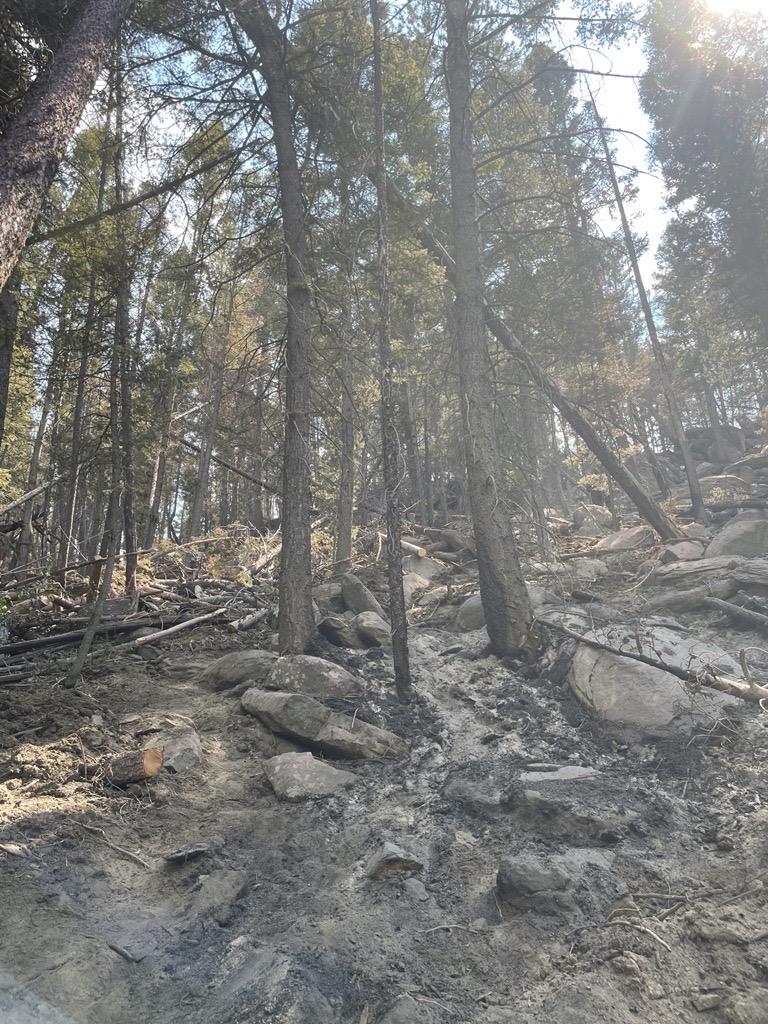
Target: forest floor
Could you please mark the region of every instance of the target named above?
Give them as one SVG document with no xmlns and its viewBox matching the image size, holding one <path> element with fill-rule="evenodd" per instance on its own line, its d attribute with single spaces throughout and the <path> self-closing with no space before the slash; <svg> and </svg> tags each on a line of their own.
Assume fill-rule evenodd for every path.
<svg viewBox="0 0 768 1024">
<path fill-rule="evenodd" d="M 322 650 L 366 681 L 365 694 L 332 702 L 336 708 L 392 730 L 410 743 L 409 758 L 344 762 L 357 776 L 354 785 L 326 798 L 289 803 L 278 799 L 264 775 L 264 757 L 275 752 L 258 720 L 243 713 L 237 698 L 198 685 L 199 667 L 232 650 L 259 644 L 209 625 L 165 643 L 160 657 L 100 648 L 79 688 L 10 686 L 0 690 L 5 731 L 15 737 L 0 768 L 0 1016 L 6 1024 L 260 1024 L 454 1024 L 624 1024 L 629 1021 L 764 1024 L 768 1016 L 768 717 L 753 705 L 740 705 L 732 719 L 686 740 L 630 741 L 598 728 L 570 693 L 555 660 L 524 666 L 485 655 L 485 631 L 460 634 L 426 623 L 410 629 L 417 700 L 405 707 L 393 698 L 390 659 L 381 651 Z M 126 716 L 181 714 L 193 721 L 205 754 L 197 767 L 119 791 L 88 778 L 100 751 L 124 746 Z M 498 865 L 507 856 L 544 862 L 568 879 L 562 897 L 506 905 L 495 888 Z M 372 880 L 364 866 L 385 840 L 397 843 L 422 867 Z M 686 618 L 697 632 L 736 652 L 755 638 L 715 627 L 712 615 Z M 603 584 L 618 599 L 624 584 Z"/>
</svg>

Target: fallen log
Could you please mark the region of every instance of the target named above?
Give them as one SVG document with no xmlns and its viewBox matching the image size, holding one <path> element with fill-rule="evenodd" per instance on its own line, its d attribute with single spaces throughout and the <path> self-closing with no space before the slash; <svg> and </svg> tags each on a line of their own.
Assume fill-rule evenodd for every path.
<svg viewBox="0 0 768 1024">
<path fill-rule="evenodd" d="M 764 700 L 768 700 L 768 686 L 757 685 L 750 676 L 743 681 L 720 675 L 712 671 L 692 672 L 664 662 L 641 653 L 623 649 L 619 650 L 611 645 L 583 635 L 556 622 L 542 620 L 542 625 L 555 630 L 576 641 L 621 657 L 625 657 L 667 672 L 694 686 L 705 686 L 750 702 L 760 704 Z"/>
<path fill-rule="evenodd" d="M 0 646 L 0 655 L 13 655 L 46 648 L 60 646 L 66 646 L 82 639 L 85 634 L 85 628 L 25 641 L 18 641 Z M 96 631 L 97 635 L 106 635 L 130 632 L 156 623 L 157 619 L 143 620 L 136 620 L 125 622 L 111 623 L 99 626 Z"/>
<path fill-rule="evenodd" d="M 402 550 L 409 554 L 412 554 L 423 559 L 427 554 L 426 548 L 401 538 L 400 544 Z M 386 534 L 377 531 L 377 538 L 386 544 L 387 539 Z"/>
<path fill-rule="evenodd" d="M 233 621 L 228 624 L 228 629 L 233 632 L 239 632 L 249 630 L 266 618 L 269 613 L 269 608 L 263 608 Z"/>
<path fill-rule="evenodd" d="M 185 620 L 174 625 L 120 645 L 113 649 L 120 650 L 128 648 L 136 648 L 151 644 L 208 621 L 218 618 L 227 612 L 227 608 L 220 608 L 200 616 Z"/>
<path fill-rule="evenodd" d="M 710 597 L 701 603 L 707 607 L 721 612 L 738 624 L 768 634 L 768 616 L 755 611 L 748 610 L 727 600 L 723 600 L 715 597 Z"/>
<path fill-rule="evenodd" d="M 163 763 L 163 754 L 161 750 L 152 746 L 143 750 L 131 751 L 113 756 L 102 763 L 102 773 L 106 781 L 115 786 L 121 787 L 155 777 L 159 772 Z"/>
</svg>

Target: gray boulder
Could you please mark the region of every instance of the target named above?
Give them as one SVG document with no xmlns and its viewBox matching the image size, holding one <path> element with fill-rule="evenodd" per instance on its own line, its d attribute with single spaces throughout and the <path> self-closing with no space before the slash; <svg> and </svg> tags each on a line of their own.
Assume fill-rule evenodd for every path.
<svg viewBox="0 0 768 1024">
<path fill-rule="evenodd" d="M 353 574 L 348 573 L 342 576 L 341 581 L 342 594 L 347 608 L 357 614 L 368 611 L 375 613 L 385 620 L 387 615 L 378 601 L 371 591 Z"/>
<path fill-rule="evenodd" d="M 619 653 L 578 645 L 569 674 L 569 685 L 576 697 L 600 720 L 630 731 L 659 736 L 687 733 L 697 726 L 709 727 L 724 716 L 726 709 L 738 702 L 734 697 L 704 688 L 698 690 L 670 672 L 623 656 Z M 660 626 L 652 631 L 652 635 L 641 637 L 640 652 L 671 665 L 696 671 L 710 665 L 721 668 L 734 675 L 740 675 L 738 667 L 730 656 L 711 645 L 682 637 Z M 624 635 L 610 639 L 611 646 L 619 648 L 626 642 L 626 649 L 637 652 L 637 642 L 632 645 L 631 630 L 627 629 Z M 606 635 L 595 637 L 606 643 Z"/>
<path fill-rule="evenodd" d="M 613 519 L 611 512 L 604 506 L 592 504 L 583 504 L 573 511 L 573 525 L 575 532 L 582 536 L 591 537 L 601 537 L 611 530 Z"/>
<path fill-rule="evenodd" d="M 341 583 L 337 580 L 333 580 L 318 584 L 312 588 L 312 593 L 313 599 L 323 614 L 336 613 L 344 610 L 344 602 Z"/>
<path fill-rule="evenodd" d="M 264 683 L 266 689 L 307 695 L 320 698 L 341 697 L 364 692 L 364 681 L 341 666 L 322 658 L 306 655 L 293 655 L 279 658 L 274 664 Z"/>
<path fill-rule="evenodd" d="M 649 526 L 637 526 L 620 530 L 608 535 L 597 542 L 594 550 L 605 551 L 629 551 L 652 546 L 656 540 L 656 533 Z"/>
<path fill-rule="evenodd" d="M 706 548 L 706 557 L 730 556 L 761 557 L 768 555 L 768 516 L 757 517 L 740 515 L 729 522 L 717 533 Z"/>
<path fill-rule="evenodd" d="M 317 624 L 318 632 L 334 645 L 354 649 L 363 649 L 367 646 L 359 637 L 350 620 L 340 615 L 328 615 Z"/>
<path fill-rule="evenodd" d="M 430 581 L 425 577 L 413 572 L 407 572 L 403 578 L 403 588 L 406 608 L 411 607 L 414 601 L 415 595 L 421 591 L 427 589 L 430 585 Z"/>
<path fill-rule="evenodd" d="M 702 558 L 704 554 L 704 543 L 694 540 L 683 540 L 665 544 L 660 557 L 661 564 L 667 564 L 671 562 L 686 561 L 693 561 Z"/>
<path fill-rule="evenodd" d="M 402 739 L 389 731 L 373 726 L 359 719 L 333 712 L 318 701 L 305 695 L 282 692 L 268 692 L 254 688 L 247 691 L 241 699 L 241 705 L 246 712 L 255 716 L 276 733 L 315 748 L 331 756 L 364 759 L 405 756 L 409 748 Z"/>
<path fill-rule="evenodd" d="M 316 758 L 310 753 L 285 753 L 271 758 L 263 764 L 267 778 L 277 796 L 289 800 L 297 800 L 330 795 L 342 788 L 350 786 L 357 780 L 357 776 L 348 771 L 337 769 Z"/>
<path fill-rule="evenodd" d="M 219 658 L 200 673 L 198 680 L 206 688 L 217 691 L 227 689 L 246 682 L 253 682 L 256 686 L 265 680 L 277 658 L 275 652 L 259 649 L 236 651 Z"/>
<path fill-rule="evenodd" d="M 408 574 L 414 574 L 430 581 L 440 574 L 446 571 L 446 563 L 440 561 L 429 557 L 420 557 L 417 555 L 409 555 L 402 559 L 402 567 L 404 572 Z"/>
<path fill-rule="evenodd" d="M 464 632 L 477 630 L 481 628 L 485 625 L 485 615 L 480 595 L 476 594 L 469 597 L 463 602 L 459 609 L 456 620 L 456 627 L 459 631 Z"/>
<path fill-rule="evenodd" d="M 363 612 L 354 617 L 353 624 L 357 634 L 364 644 L 369 647 L 385 646 L 391 643 L 391 633 L 388 623 L 380 616 L 374 612 Z"/>
</svg>

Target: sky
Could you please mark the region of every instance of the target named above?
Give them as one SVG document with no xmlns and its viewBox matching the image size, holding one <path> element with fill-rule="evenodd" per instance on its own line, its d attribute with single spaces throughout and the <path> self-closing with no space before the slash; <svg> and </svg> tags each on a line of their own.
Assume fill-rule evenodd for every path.
<svg viewBox="0 0 768 1024">
<path fill-rule="evenodd" d="M 611 133 L 611 141 L 616 150 L 618 162 L 640 170 L 634 182 L 639 193 L 630 210 L 634 231 L 648 238 L 648 248 L 640 260 L 647 289 L 652 291 L 657 249 L 670 214 L 666 204 L 666 190 L 658 168 L 654 167 L 652 151 L 645 141 L 650 138 L 651 125 L 640 105 L 637 78 L 601 78 L 590 75 L 590 83 L 600 113 L 607 127 L 624 130 Z M 648 66 L 640 42 L 629 42 L 613 48 L 593 49 L 580 45 L 574 31 L 568 31 L 566 23 L 561 23 L 560 33 L 564 43 L 571 47 L 570 60 L 573 65 L 623 75 L 642 75 Z M 726 16 L 742 11 L 748 14 L 767 13 L 768 0 L 706 0 L 712 11 Z M 575 5 L 569 0 L 564 0 L 561 14 L 573 14 Z M 615 228 L 617 222 L 608 220 L 604 225 L 606 229 Z"/>
</svg>

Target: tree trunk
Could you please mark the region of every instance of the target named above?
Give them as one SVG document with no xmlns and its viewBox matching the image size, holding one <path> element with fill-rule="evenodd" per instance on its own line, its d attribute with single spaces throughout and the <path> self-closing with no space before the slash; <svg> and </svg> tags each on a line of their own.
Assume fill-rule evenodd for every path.
<svg viewBox="0 0 768 1024">
<path fill-rule="evenodd" d="M 705 524 L 709 522 L 700 486 L 684 429 L 680 409 L 675 392 L 675 382 L 659 339 L 653 313 L 643 279 L 635 245 L 626 213 L 603 123 L 598 113 L 594 98 L 589 92 L 610 177 L 615 201 L 619 212 L 628 256 L 631 266 L 651 346 L 660 374 L 661 384 L 669 414 L 672 429 L 684 466 L 692 503 L 693 514 L 697 521 Z"/>
<path fill-rule="evenodd" d="M 387 541 L 387 558 L 392 646 L 396 689 L 401 700 L 409 700 L 412 692 L 403 584 L 401 540 L 402 525 L 398 491 L 401 473 L 394 390 L 394 362 L 391 349 L 389 277 L 388 272 L 387 201 L 383 107 L 381 31 L 379 0 L 370 0 L 373 35 L 373 101 L 375 150 L 374 154 L 377 203 L 378 352 L 380 367 L 382 454 L 386 507 Z"/>
<path fill-rule="evenodd" d="M 29 91 L 18 114 L 12 119 L 0 143 L 0 287 L 4 286 L 18 260 L 97 78 L 101 66 L 116 36 L 122 19 L 130 5 L 130 0 L 89 0 L 53 58 L 50 68 L 39 76 Z"/>
<path fill-rule="evenodd" d="M 311 568 L 310 409 L 311 295 L 309 281 L 309 251 L 302 185 L 294 141 L 289 76 L 285 58 L 285 39 L 273 21 L 264 0 L 255 0 L 246 13 L 235 3 L 230 4 L 239 23 L 258 50 L 261 58 L 261 72 L 268 86 L 267 101 L 271 113 L 279 183 L 286 266 L 287 312 L 285 357 L 286 367 L 286 413 L 282 489 L 282 544 L 279 584 L 279 645 L 282 653 L 301 653 L 314 630 L 311 590 Z"/>
<path fill-rule="evenodd" d="M 532 612 L 520 566 L 509 515 L 499 495 L 500 470 L 492 411 L 488 400 L 489 362 L 483 314 L 483 284 L 476 213 L 476 186 L 472 116 L 470 106 L 472 89 L 466 0 L 446 0 L 447 49 L 445 67 L 449 97 L 451 197 L 455 268 L 455 321 L 465 453 L 470 505 L 476 540 L 481 597 L 492 648 L 499 655 L 511 654 L 529 645 Z"/>
<path fill-rule="evenodd" d="M 2 446 L 5 428 L 13 353 L 18 323 L 18 292 L 21 280 L 21 276 L 17 268 L 10 276 L 0 291 L 0 446 Z"/>
</svg>

